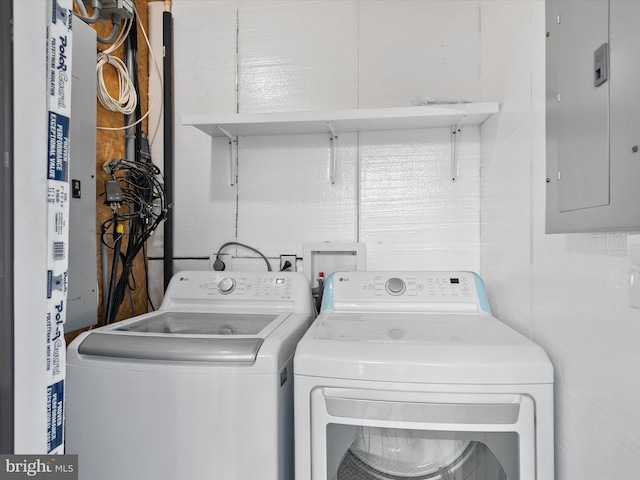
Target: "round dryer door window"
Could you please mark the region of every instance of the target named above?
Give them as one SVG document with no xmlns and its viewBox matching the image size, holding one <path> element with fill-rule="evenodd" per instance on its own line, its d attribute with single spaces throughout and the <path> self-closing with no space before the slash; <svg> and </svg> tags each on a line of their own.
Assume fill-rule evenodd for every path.
<svg viewBox="0 0 640 480">
<path fill-rule="evenodd" d="M 470 440 L 451 438 L 434 438 L 433 432 L 416 430 L 360 426 L 338 469 L 337 480 L 397 480 L 401 479 L 428 480 L 508 480 L 499 462 L 487 446 L 481 442 Z"/>
<path fill-rule="evenodd" d="M 470 442 L 455 440 L 436 440 L 425 438 L 425 432 L 417 430 L 391 429 L 386 429 L 375 427 L 360 427 L 360 433 L 351 446 L 350 450 L 359 460 L 381 472 L 396 476 L 413 477 L 419 477 L 435 473 L 444 466 L 453 464 L 469 446 Z"/>
</svg>

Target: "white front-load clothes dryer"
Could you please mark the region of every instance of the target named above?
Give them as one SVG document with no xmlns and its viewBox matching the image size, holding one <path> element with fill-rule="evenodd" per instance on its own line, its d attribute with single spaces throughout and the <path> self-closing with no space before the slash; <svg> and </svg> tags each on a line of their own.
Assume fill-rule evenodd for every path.
<svg viewBox="0 0 640 480">
<path fill-rule="evenodd" d="M 80 480 L 293 480 L 293 378 L 292 363 L 295 346 L 314 318 L 310 287 L 304 275 L 287 272 L 193 272 L 181 272 L 172 278 L 158 311 L 83 333 L 69 345 L 67 357 L 66 399 L 66 453 L 78 454 Z"/>
<path fill-rule="evenodd" d="M 298 345 L 294 359 L 295 383 L 296 480 L 388 480 L 411 479 L 448 480 L 554 480 L 553 430 L 553 367 L 543 349 L 492 316 L 481 278 L 470 272 L 341 272 L 327 278 L 321 312 Z"/>
</svg>

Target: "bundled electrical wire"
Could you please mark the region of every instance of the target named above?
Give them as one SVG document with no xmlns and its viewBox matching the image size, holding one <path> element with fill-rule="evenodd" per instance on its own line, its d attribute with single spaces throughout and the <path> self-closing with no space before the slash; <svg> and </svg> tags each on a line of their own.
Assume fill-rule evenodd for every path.
<svg viewBox="0 0 640 480">
<path fill-rule="evenodd" d="M 129 33 L 133 22 L 130 20 L 125 20 L 123 27 L 113 44 L 106 49 L 98 52 L 96 68 L 98 84 L 97 93 L 98 100 L 106 109 L 127 115 L 131 114 L 135 111 L 138 101 L 137 93 L 132 81 L 131 81 L 127 67 L 121 59 L 111 54 L 122 45 Z M 118 83 L 118 94 L 117 98 L 113 97 L 108 91 L 104 81 L 104 75 L 103 70 L 105 65 L 109 65 L 115 69 L 117 73 Z"/>
<path fill-rule="evenodd" d="M 110 206 L 113 212 L 113 217 L 104 222 L 101 227 L 103 245 L 113 250 L 112 264 L 108 292 L 105 292 L 105 324 L 114 323 L 118 311 L 127 293 L 131 294 L 136 288 L 136 282 L 133 273 L 134 259 L 145 247 L 145 243 L 164 219 L 172 205 L 166 205 L 162 174 L 152 162 L 138 161 L 134 162 L 118 158 L 107 163 L 104 167 L 111 175 L 112 179 L 107 181 L 105 202 Z M 113 231 L 112 240 L 108 242 L 108 233 L 111 229 Z M 119 263 L 121 266 L 120 273 L 117 277 Z"/>
<path fill-rule="evenodd" d="M 133 18 L 121 18 L 122 12 L 107 14 L 113 28 L 107 38 L 97 37 L 98 42 L 108 46 L 102 50 L 98 50 L 96 67 L 97 77 L 97 97 L 103 107 L 111 111 L 118 112 L 126 115 L 130 115 L 135 112 L 138 102 L 138 94 L 129 74 L 128 68 L 124 61 L 113 54 L 125 41 L 135 23 Z M 85 1 L 81 0 L 73 0 L 79 12 L 74 14 L 90 25 L 102 19 L 102 13 L 103 3 L 98 0 Z M 109 93 L 104 80 L 104 68 L 107 64 L 116 70 L 118 82 L 118 91 L 115 97 Z M 88 16 L 84 3 L 90 3 L 93 9 L 92 15 Z"/>
<path fill-rule="evenodd" d="M 126 65 L 120 58 L 99 51 L 97 59 L 97 77 L 98 81 L 97 98 L 104 107 L 109 110 L 129 115 L 135 112 L 138 101 L 137 93 L 129 76 Z M 108 64 L 112 66 L 116 71 L 118 80 L 118 94 L 117 98 L 113 97 L 108 91 L 104 81 L 103 67 Z"/>
</svg>

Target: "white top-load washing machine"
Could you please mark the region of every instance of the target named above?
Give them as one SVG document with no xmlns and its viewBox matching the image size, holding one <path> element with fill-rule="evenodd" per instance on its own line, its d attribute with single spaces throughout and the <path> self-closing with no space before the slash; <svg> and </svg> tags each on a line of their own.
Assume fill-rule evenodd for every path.
<svg viewBox="0 0 640 480">
<path fill-rule="evenodd" d="M 435 480 L 552 480 L 554 476 L 553 441 L 553 368 L 544 350 L 491 315 L 482 280 L 472 272 L 346 272 L 333 274 L 326 282 L 321 313 L 298 345 L 294 359 L 295 379 L 296 480 L 428 479 Z"/>
<path fill-rule="evenodd" d="M 223 272 L 193 271 L 179 273 L 171 279 L 160 310 L 80 334 L 68 347 L 66 390 L 66 453 L 79 455 L 79 479 L 96 480 L 293 480 L 293 378 L 292 363 L 295 346 L 314 318 L 309 282 L 301 274 L 282 272 Z"/>
</svg>

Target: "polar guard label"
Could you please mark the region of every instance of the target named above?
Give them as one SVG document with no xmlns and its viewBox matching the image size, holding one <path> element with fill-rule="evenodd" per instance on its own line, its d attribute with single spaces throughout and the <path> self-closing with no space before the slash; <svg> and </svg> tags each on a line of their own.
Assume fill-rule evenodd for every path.
<svg viewBox="0 0 640 480">
<path fill-rule="evenodd" d="M 63 443 L 63 430 L 64 408 L 64 382 L 63 380 L 52 385 L 47 388 L 47 445 L 48 451 L 52 451 Z"/>
<path fill-rule="evenodd" d="M 49 116 L 48 147 L 48 162 L 47 179 L 68 182 L 69 135 L 69 118 L 50 111 Z"/>
</svg>

